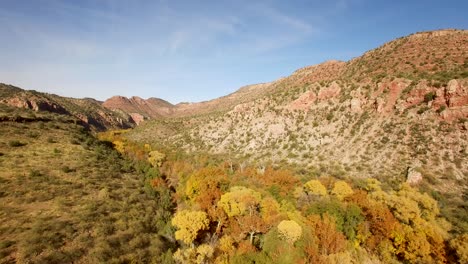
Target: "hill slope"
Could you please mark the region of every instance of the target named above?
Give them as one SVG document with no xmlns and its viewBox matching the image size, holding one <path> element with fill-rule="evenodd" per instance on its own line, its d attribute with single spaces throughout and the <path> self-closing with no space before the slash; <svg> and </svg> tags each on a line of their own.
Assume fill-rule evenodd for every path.
<svg viewBox="0 0 468 264">
<path fill-rule="evenodd" d="M 121 111 L 112 111 L 102 106 L 101 102 L 90 98 L 80 99 L 61 97 L 56 95 L 24 90 L 14 86 L 0 83 L 0 105 L 10 106 L 25 109 L 30 109 L 36 112 L 43 111 L 55 113 L 66 116 L 74 117 L 78 122 L 87 127 L 100 131 L 108 129 L 129 128 L 135 126 L 135 121 L 127 114 Z"/>
<path fill-rule="evenodd" d="M 225 155 L 250 163 L 291 166 L 319 174 L 325 173 L 358 177 L 376 177 L 401 181 L 407 177 L 422 174 L 425 181 L 439 189 L 461 193 L 466 190 L 466 178 L 468 174 L 467 146 L 468 90 L 468 31 L 456 30 L 417 33 L 388 43 L 348 62 L 332 61 L 298 70 L 288 77 L 247 90 L 245 102 L 241 99 L 244 89 L 231 95 L 205 103 L 193 104 L 184 108 L 176 106 L 173 115 L 181 118 L 151 121 L 135 129 L 128 136 L 135 140 L 150 141 L 171 145 L 189 151 L 204 151 Z M 205 113 L 197 116 L 193 114 Z"/>
<path fill-rule="evenodd" d="M 163 205 L 153 193 L 144 191 L 145 174 L 129 160 L 125 160 L 108 144 L 99 141 L 86 131 L 82 126 L 74 124 L 72 118 L 65 119 L 63 115 L 47 112 L 34 112 L 28 109 L 14 109 L 0 104 L 0 116 L 7 116 L 15 110 L 16 118 L 12 120 L 0 119 L 0 182 L 2 186 L 0 193 L 0 263 L 108 263 L 153 262 L 160 263 L 165 251 L 175 245 L 166 239 L 173 236 L 168 223 L 171 216 L 170 204 Z"/>
</svg>

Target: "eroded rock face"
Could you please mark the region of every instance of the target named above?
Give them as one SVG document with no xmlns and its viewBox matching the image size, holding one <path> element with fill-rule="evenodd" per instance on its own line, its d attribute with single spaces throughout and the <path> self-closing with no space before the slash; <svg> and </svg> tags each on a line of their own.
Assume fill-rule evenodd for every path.
<svg viewBox="0 0 468 264">
<path fill-rule="evenodd" d="M 7 105 L 15 107 L 20 108 L 32 109 L 32 107 L 29 101 L 19 98 L 11 98 L 5 101 L 4 101 Z"/>
<path fill-rule="evenodd" d="M 416 185 L 421 182 L 423 178 L 422 174 L 419 171 L 418 172 L 416 167 L 409 167 L 407 173 L 407 178 L 406 182 L 411 185 Z"/>
<path fill-rule="evenodd" d="M 39 99 L 34 99 L 36 98 L 28 99 L 30 100 L 20 97 L 14 97 L 8 99 L 3 102 L 7 104 L 7 105 L 20 108 L 30 109 L 37 112 L 38 111 L 47 111 L 62 114 L 68 114 L 68 111 L 61 106 L 55 103 Z"/>
<path fill-rule="evenodd" d="M 457 107 L 464 106 L 468 105 L 468 89 L 467 87 L 462 85 L 462 83 L 457 80 L 453 80 L 449 81 L 445 90 L 445 96 L 447 104 L 450 107 Z"/>
<path fill-rule="evenodd" d="M 87 116 L 84 114 L 79 113 L 75 115 L 76 117 L 82 121 L 87 124 L 89 123 L 89 119 L 88 116 Z"/>
<path fill-rule="evenodd" d="M 110 98 L 103 103 L 103 106 L 109 109 L 114 110 L 119 109 L 127 113 L 137 113 L 143 116 L 147 116 L 155 118 L 163 116 L 167 116 L 171 114 L 173 110 L 174 106 L 171 104 L 161 99 L 155 98 L 144 99 L 139 97 L 135 96 L 128 98 L 121 96 L 115 96 Z M 134 116 L 138 119 L 140 117 Z"/>
<path fill-rule="evenodd" d="M 294 110 L 308 110 L 311 105 L 315 102 L 317 98 L 316 94 L 312 91 L 308 91 L 310 92 L 303 93 L 299 98 L 295 100 L 289 105 L 289 109 Z"/>
<path fill-rule="evenodd" d="M 144 121 L 145 119 L 146 118 L 142 115 L 138 113 L 131 113 L 129 114 L 134 122 L 138 125 Z"/>
<path fill-rule="evenodd" d="M 318 94 L 318 99 L 321 100 L 328 99 L 336 97 L 340 95 L 341 89 L 339 85 L 335 82 L 332 82 L 329 87 L 325 88 L 320 90 Z"/>
<path fill-rule="evenodd" d="M 36 112 L 49 112 L 72 117 L 82 125 L 89 128 L 100 131 L 108 129 L 123 128 L 133 127 L 135 124 L 128 114 L 116 111 L 112 111 L 103 107 L 99 101 L 90 98 L 80 99 L 61 97 L 57 95 L 25 90 L 13 86 L 0 83 L 0 104 L 18 108 L 29 109 Z"/>
</svg>

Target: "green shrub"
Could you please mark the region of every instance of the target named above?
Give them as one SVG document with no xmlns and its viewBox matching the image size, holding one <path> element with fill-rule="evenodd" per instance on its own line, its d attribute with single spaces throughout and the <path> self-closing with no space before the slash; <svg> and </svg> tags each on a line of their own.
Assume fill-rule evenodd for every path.
<svg viewBox="0 0 468 264">
<path fill-rule="evenodd" d="M 10 240 L 5 240 L 7 241 L 1 241 L 0 244 L 0 249 L 4 249 L 10 247 L 10 246 L 15 244 L 15 242 Z"/>
<path fill-rule="evenodd" d="M 80 142 L 79 141 L 75 139 L 71 139 L 70 142 L 71 144 L 76 145 L 80 145 Z"/>
<path fill-rule="evenodd" d="M 39 137 L 39 133 L 35 132 L 28 132 L 27 135 L 28 137 L 33 138 L 38 138 Z"/>
<path fill-rule="evenodd" d="M 417 114 L 421 114 L 425 112 L 430 109 L 429 107 L 425 106 L 421 108 L 417 111 Z"/>
<path fill-rule="evenodd" d="M 9 141 L 8 145 L 11 147 L 19 147 L 27 145 L 27 143 L 21 142 L 17 140 L 11 140 L 13 141 Z"/>
<path fill-rule="evenodd" d="M 31 177 L 38 177 L 42 175 L 40 171 L 36 170 L 30 170 L 29 175 Z"/>
<path fill-rule="evenodd" d="M 73 170 L 75 169 L 71 169 L 71 168 L 67 166 L 63 166 L 61 169 L 62 172 L 67 173 L 75 171 Z"/>
<path fill-rule="evenodd" d="M 439 109 L 438 108 L 436 112 L 439 113 L 443 112 L 446 108 L 446 106 L 445 105 L 441 106 Z"/>
<path fill-rule="evenodd" d="M 431 92 L 427 93 L 424 97 L 424 102 L 427 103 L 434 100 L 436 97 L 436 96 L 435 92 Z"/>
</svg>

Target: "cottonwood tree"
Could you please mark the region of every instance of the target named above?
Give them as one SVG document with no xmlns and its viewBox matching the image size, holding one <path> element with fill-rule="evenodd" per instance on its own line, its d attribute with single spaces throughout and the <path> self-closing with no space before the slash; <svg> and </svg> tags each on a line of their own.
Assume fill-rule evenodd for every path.
<svg viewBox="0 0 468 264">
<path fill-rule="evenodd" d="M 218 204 L 225 212 L 229 218 L 233 218 L 236 220 L 231 222 L 234 230 L 239 229 L 240 232 L 246 232 L 249 236 L 250 243 L 253 244 L 255 235 L 259 233 L 264 233 L 268 230 L 269 226 L 260 213 L 261 195 L 257 192 L 249 188 L 237 186 L 230 189 L 230 191 L 222 195 Z M 237 224 L 238 228 L 235 227 Z"/>
<path fill-rule="evenodd" d="M 323 184 L 320 181 L 316 180 L 310 180 L 304 184 L 304 186 L 306 193 L 313 195 L 319 196 L 323 196 L 327 195 L 327 190 Z"/>
<path fill-rule="evenodd" d="M 301 237 L 302 233 L 302 227 L 296 222 L 292 220 L 283 220 L 278 224 L 277 228 L 280 235 L 283 238 L 290 244 L 292 245 Z"/>
<path fill-rule="evenodd" d="M 334 195 L 340 200 L 342 200 L 346 197 L 354 193 L 351 187 L 344 181 L 338 181 L 336 182 L 335 182 L 334 186 L 331 192 Z"/>
<path fill-rule="evenodd" d="M 172 225 L 179 229 L 175 233 L 175 238 L 193 246 L 193 242 L 197 237 L 199 231 L 208 229 L 209 225 L 209 221 L 208 217 L 206 213 L 201 211 L 194 211 L 184 210 L 176 213 L 172 220 Z"/>
</svg>

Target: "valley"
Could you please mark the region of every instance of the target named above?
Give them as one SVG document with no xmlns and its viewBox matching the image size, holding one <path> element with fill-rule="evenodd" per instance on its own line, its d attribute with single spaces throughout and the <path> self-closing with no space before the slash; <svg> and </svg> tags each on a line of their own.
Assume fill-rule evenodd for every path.
<svg viewBox="0 0 468 264">
<path fill-rule="evenodd" d="M 162 99 L 115 96 L 103 102 L 88 98 L 77 99 L 27 90 L 5 84 L 0 84 L 0 181 L 3 187 L 0 193 L 0 263 L 466 263 L 468 247 L 468 30 L 439 30 L 417 33 L 396 39 L 347 62 L 333 60 L 299 69 L 290 75 L 271 82 L 245 86 L 226 96 L 205 102 L 172 104 Z"/>
</svg>

